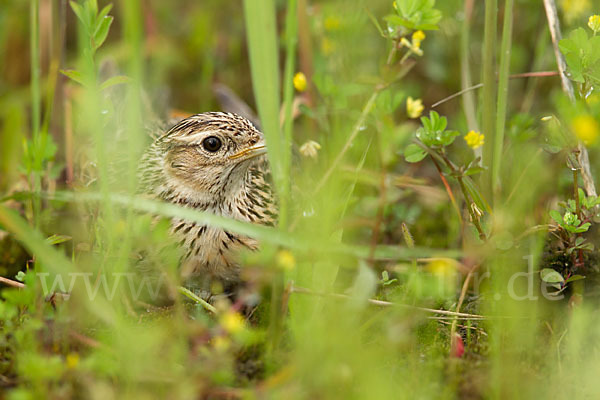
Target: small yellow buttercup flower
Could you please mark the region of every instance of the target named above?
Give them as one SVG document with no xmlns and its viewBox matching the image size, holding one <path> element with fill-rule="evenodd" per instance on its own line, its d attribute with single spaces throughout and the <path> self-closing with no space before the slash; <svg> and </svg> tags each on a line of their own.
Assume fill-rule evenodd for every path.
<svg viewBox="0 0 600 400">
<path fill-rule="evenodd" d="M 245 321 L 241 314 L 237 312 L 232 311 L 228 311 L 222 316 L 220 321 L 222 326 L 224 330 L 231 334 L 234 334 L 240 332 L 244 329 L 245 325 Z"/>
<path fill-rule="evenodd" d="M 224 336 L 217 336 L 212 339 L 212 344 L 215 349 L 220 352 L 224 352 L 224 351 L 228 350 L 231 345 L 231 343 L 230 339 Z"/>
<path fill-rule="evenodd" d="M 339 29 L 341 24 L 339 18 L 332 16 L 328 16 L 327 18 L 326 16 L 324 23 L 324 27 L 326 31 L 334 31 Z"/>
<path fill-rule="evenodd" d="M 334 45 L 333 41 L 326 37 L 324 37 L 321 42 L 321 51 L 325 56 L 330 55 L 334 52 L 335 48 L 335 43 Z"/>
<path fill-rule="evenodd" d="M 464 136 L 464 140 L 466 141 L 467 145 L 473 149 L 475 149 L 481 147 L 484 143 L 485 136 L 482 134 L 478 132 L 471 130 L 471 131 L 467 133 L 468 134 Z"/>
<path fill-rule="evenodd" d="M 305 75 L 301 72 L 298 72 L 294 75 L 293 80 L 293 84 L 295 88 L 298 92 L 302 92 L 306 90 L 307 86 L 307 80 Z"/>
<path fill-rule="evenodd" d="M 417 30 L 419 31 L 415 31 L 412 35 L 412 41 L 414 46 L 418 48 L 420 48 L 420 45 L 421 43 L 426 37 L 425 33 L 421 30 Z"/>
<path fill-rule="evenodd" d="M 78 354 L 76 353 L 68 353 L 65 360 L 68 369 L 74 369 L 78 366 L 79 362 L 80 359 Z"/>
<path fill-rule="evenodd" d="M 285 270 L 291 270 L 295 268 L 296 263 L 294 255 L 288 250 L 280 250 L 277 255 L 277 263 L 279 267 Z"/>
<path fill-rule="evenodd" d="M 576 137 L 580 140 L 585 144 L 588 145 L 592 144 L 596 142 L 600 133 L 600 124 L 592 116 L 588 115 L 580 115 L 573 119 L 571 124 L 571 128 Z"/>
<path fill-rule="evenodd" d="M 405 38 L 405 37 L 401 38 L 400 43 L 401 47 L 407 47 L 410 51 L 411 52 L 419 56 L 423 56 L 423 52 L 420 47 L 421 41 L 419 40 L 414 40 L 414 33 L 413 36 L 413 40 L 412 42 Z M 417 35 L 418 39 L 419 35 Z"/>
<path fill-rule="evenodd" d="M 565 19 L 569 22 L 571 22 L 579 18 L 586 13 L 589 9 L 591 5 L 590 0 L 562 0 L 561 4 L 564 14 Z"/>
<path fill-rule="evenodd" d="M 438 277 L 454 277 L 458 270 L 458 263 L 456 260 L 448 258 L 440 258 L 438 259 L 433 259 L 426 265 L 426 269 L 434 275 Z"/>
<path fill-rule="evenodd" d="M 594 34 L 598 33 L 600 30 L 600 15 L 593 15 L 589 17 L 588 24 L 589 28 L 594 32 Z"/>
<path fill-rule="evenodd" d="M 312 158 L 316 158 L 318 154 L 318 150 L 322 149 L 321 148 L 321 146 L 318 142 L 311 140 L 309 140 L 300 147 L 299 150 L 300 154 L 301 154 L 306 157 Z"/>
<path fill-rule="evenodd" d="M 416 99 L 416 100 L 411 97 L 407 98 L 406 106 L 407 114 L 410 118 L 415 119 L 420 117 L 424 109 L 424 106 L 421 99 Z"/>
</svg>

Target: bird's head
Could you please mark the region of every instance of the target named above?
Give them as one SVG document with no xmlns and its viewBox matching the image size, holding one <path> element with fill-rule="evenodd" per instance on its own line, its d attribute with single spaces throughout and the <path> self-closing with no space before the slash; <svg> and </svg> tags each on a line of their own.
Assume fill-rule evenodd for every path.
<svg viewBox="0 0 600 400">
<path fill-rule="evenodd" d="M 234 114 L 211 112 L 194 115 L 181 121 L 174 126 L 163 136 L 156 141 L 163 154 L 163 171 L 167 179 L 192 198 L 200 200 L 216 196 L 226 196 L 239 189 L 244 185 L 249 167 L 267 152 L 263 136 L 248 119 Z"/>
</svg>

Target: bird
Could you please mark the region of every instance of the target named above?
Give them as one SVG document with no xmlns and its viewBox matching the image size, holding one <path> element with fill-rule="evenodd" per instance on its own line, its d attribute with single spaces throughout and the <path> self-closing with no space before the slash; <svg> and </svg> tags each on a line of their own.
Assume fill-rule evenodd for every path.
<svg viewBox="0 0 600 400">
<path fill-rule="evenodd" d="M 261 225 L 275 226 L 278 216 L 277 202 L 270 182 L 270 171 L 266 155 L 267 150 L 263 134 L 247 119 L 237 114 L 222 112 L 204 112 L 181 120 L 156 139 L 144 153 L 140 162 L 139 173 L 141 192 L 152 198 L 184 207 Z M 217 280 L 225 290 L 233 290 L 240 282 L 239 252 L 244 249 L 257 250 L 259 245 L 256 239 L 228 231 L 224 229 L 180 218 L 171 218 L 170 232 L 183 250 L 180 265 L 181 276 L 185 283 L 203 293 L 210 292 L 211 285 Z"/>
</svg>

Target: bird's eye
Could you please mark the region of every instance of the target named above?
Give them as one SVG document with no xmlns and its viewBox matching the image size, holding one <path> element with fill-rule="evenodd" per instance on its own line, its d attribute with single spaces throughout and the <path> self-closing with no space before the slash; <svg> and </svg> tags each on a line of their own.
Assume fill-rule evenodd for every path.
<svg viewBox="0 0 600 400">
<path fill-rule="evenodd" d="M 221 148 L 222 144 L 221 140 L 217 137 L 215 136 L 211 136 L 206 138 L 205 138 L 202 143 L 204 149 L 210 152 L 216 152 Z"/>
</svg>

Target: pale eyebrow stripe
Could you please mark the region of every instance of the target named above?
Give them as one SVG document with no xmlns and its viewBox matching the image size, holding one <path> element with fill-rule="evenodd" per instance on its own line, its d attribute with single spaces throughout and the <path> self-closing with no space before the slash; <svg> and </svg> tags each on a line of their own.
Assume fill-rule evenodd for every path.
<svg viewBox="0 0 600 400">
<path fill-rule="evenodd" d="M 174 141 L 186 143 L 192 143 L 197 141 L 201 138 L 202 138 L 213 135 L 217 135 L 219 131 L 217 130 L 202 130 L 198 132 L 190 135 L 181 135 L 175 136 L 172 138 Z"/>
</svg>

